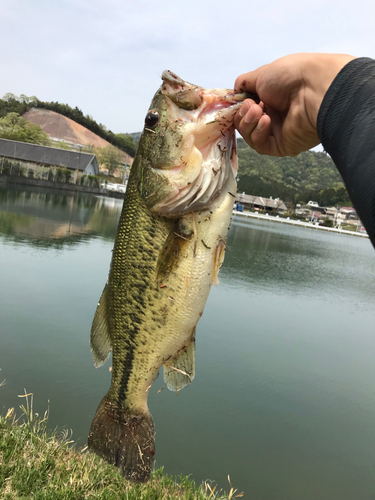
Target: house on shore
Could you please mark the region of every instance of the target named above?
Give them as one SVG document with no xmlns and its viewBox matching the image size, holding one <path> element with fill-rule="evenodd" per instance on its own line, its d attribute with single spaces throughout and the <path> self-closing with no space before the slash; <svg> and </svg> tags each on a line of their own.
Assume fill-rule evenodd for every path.
<svg viewBox="0 0 375 500">
<path fill-rule="evenodd" d="M 296 204 L 295 214 L 300 217 L 308 219 L 312 221 L 320 221 L 318 220 L 329 218 L 325 216 L 327 209 L 324 207 L 319 206 L 318 202 L 310 201 L 305 205 Z"/>
<path fill-rule="evenodd" d="M 355 209 L 351 207 L 341 207 L 340 212 L 339 210 L 338 218 L 342 220 L 357 220 L 358 218 L 357 214 Z"/>
<path fill-rule="evenodd" d="M 66 168 L 73 171 L 77 170 L 88 175 L 97 175 L 99 171 L 98 163 L 95 155 L 78 151 L 72 151 L 39 145 L 4 139 L 0 139 L 0 157 L 27 163 L 33 163 L 41 166 Z"/>
<path fill-rule="evenodd" d="M 267 198 L 237 193 L 236 196 L 236 203 L 243 205 L 245 209 L 252 210 L 265 210 L 269 211 L 284 214 L 287 208 L 283 201 L 278 198 Z"/>
</svg>

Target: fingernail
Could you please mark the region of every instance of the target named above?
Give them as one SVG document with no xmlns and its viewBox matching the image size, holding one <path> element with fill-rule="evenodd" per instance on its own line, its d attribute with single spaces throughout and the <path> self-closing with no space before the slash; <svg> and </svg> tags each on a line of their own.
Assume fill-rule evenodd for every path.
<svg viewBox="0 0 375 500">
<path fill-rule="evenodd" d="M 248 110 L 246 114 L 244 119 L 245 123 L 249 123 L 253 121 L 254 121 L 254 116 L 255 116 L 252 105 Z"/>
<path fill-rule="evenodd" d="M 238 113 L 241 118 L 245 116 L 248 110 L 248 104 L 244 102 L 240 108 L 238 112 Z"/>
</svg>

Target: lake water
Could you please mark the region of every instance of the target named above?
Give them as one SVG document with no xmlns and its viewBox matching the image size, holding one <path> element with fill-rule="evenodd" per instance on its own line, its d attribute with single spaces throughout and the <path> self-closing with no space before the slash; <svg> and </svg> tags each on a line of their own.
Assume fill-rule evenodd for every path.
<svg viewBox="0 0 375 500">
<path fill-rule="evenodd" d="M 164 385 L 160 376 L 150 391 L 149 404 L 156 430 L 157 466 L 164 465 L 166 473 L 190 475 L 199 483 L 209 478 L 228 490 L 228 473 L 234 486 L 245 493 L 245 498 L 260 500 L 373 500 L 375 496 L 375 251 L 367 239 L 261 221 L 234 219 L 229 235 L 225 262 L 220 274 L 220 286 L 212 290 L 197 331 L 196 379 L 177 395 L 166 390 L 156 393 Z M 72 429 L 74 438 L 83 447 L 95 409 L 110 385 L 109 361 L 100 369 L 94 369 L 89 346 L 89 332 L 97 303 L 107 276 L 116 227 L 122 203 L 115 199 L 24 187 L 0 190 L 0 381 L 6 378 L 6 385 L 0 388 L 0 412 L 23 402 L 17 396 L 25 390 L 33 392 L 37 410 L 44 411 L 50 401 L 50 426 Z"/>
</svg>

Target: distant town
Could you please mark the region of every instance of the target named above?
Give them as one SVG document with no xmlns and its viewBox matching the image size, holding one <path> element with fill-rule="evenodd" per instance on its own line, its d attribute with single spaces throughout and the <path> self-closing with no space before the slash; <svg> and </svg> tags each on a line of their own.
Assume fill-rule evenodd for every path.
<svg viewBox="0 0 375 500">
<path fill-rule="evenodd" d="M 341 228 L 353 231 L 366 232 L 361 221 L 358 217 L 354 208 L 350 207 L 325 207 L 319 206 L 318 202 L 310 200 L 305 204 L 296 204 L 294 211 L 288 210 L 284 202 L 278 198 L 275 199 L 248 195 L 244 193 L 241 194 L 237 193 L 235 202 L 236 210 L 241 212 L 245 210 L 253 211 L 274 216 L 281 216 L 309 222 L 318 225 L 328 227 Z"/>
</svg>

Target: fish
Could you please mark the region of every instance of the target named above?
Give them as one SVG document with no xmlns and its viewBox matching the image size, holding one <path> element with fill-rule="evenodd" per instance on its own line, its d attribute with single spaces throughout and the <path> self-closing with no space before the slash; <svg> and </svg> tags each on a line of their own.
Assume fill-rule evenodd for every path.
<svg viewBox="0 0 375 500">
<path fill-rule="evenodd" d="M 154 423 L 147 404 L 148 393 L 162 366 L 164 370 L 164 381 L 169 390 L 178 391 L 191 383 L 195 376 L 195 342 L 196 326 L 202 314 L 212 284 L 218 285 L 218 274 L 223 261 L 236 191 L 237 157 L 233 118 L 246 96 L 227 89 L 208 89 L 189 83 L 167 69 L 162 74 L 162 84 L 156 93 L 146 114 L 144 128 L 130 173 L 114 246 L 108 278 L 97 306 L 91 330 L 90 343 L 95 365 L 100 367 L 112 353 L 112 378 L 109 390 L 100 402 L 89 431 L 87 448 L 117 467 L 125 478 L 135 483 L 148 482 L 156 454 Z"/>
</svg>

